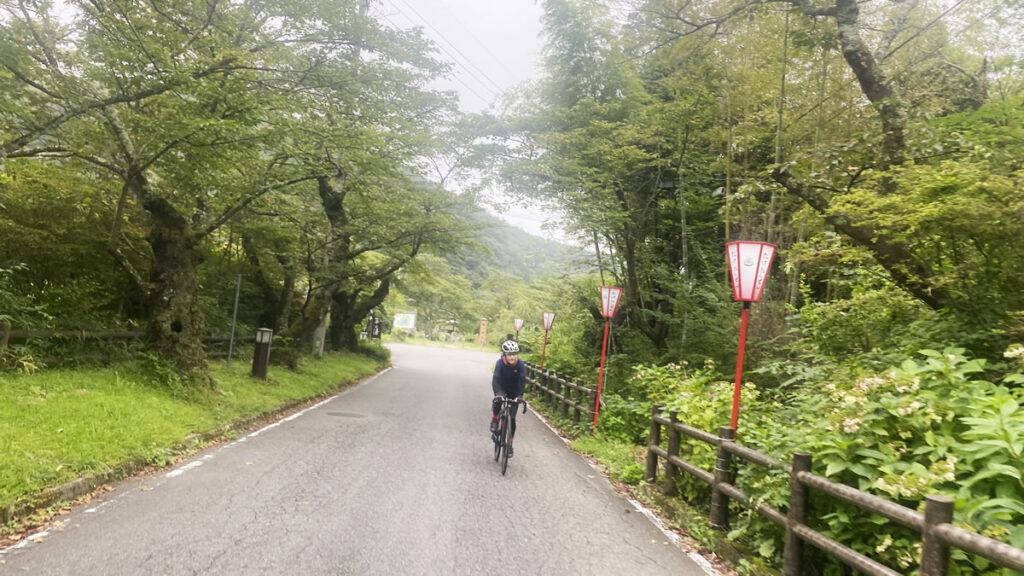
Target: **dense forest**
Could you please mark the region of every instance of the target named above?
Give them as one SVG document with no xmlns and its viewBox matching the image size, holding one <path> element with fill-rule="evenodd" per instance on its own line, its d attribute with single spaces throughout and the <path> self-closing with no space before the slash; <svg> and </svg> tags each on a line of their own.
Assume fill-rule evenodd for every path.
<svg viewBox="0 0 1024 576">
<path fill-rule="evenodd" d="M 723 244 L 733 240 L 761 240 L 779 246 L 764 298 L 752 308 L 742 425 L 744 442 L 773 454 L 809 451 L 822 474 L 916 508 L 926 492 L 954 496 L 958 523 L 1024 548 L 1024 169 L 1024 12 L 1020 3 L 983 0 L 950 1 L 544 0 L 544 73 L 485 114 L 460 114 L 451 95 L 428 87 L 447 67 L 420 32 L 399 31 L 377 19 L 373 3 L 312 0 L 158 3 L 93 0 L 65 4 L 23 0 L 0 3 L 0 326 L 7 330 L 140 330 L 142 348 L 99 342 L 87 352 L 53 339 L 3 342 L 0 362 L 7 371 L 46 369 L 45 357 L 73 365 L 143 354 L 210 388 L 204 339 L 230 330 L 236 286 L 242 286 L 238 318 L 242 331 L 271 326 L 285 349 L 306 354 L 318 341 L 335 350 L 357 350 L 365 318 L 416 310 L 419 330 L 428 337 L 472 339 L 481 318 L 490 320 L 492 344 L 511 330 L 514 316 L 528 320 L 521 340 L 527 351 L 539 352 L 541 310 L 558 312 L 547 355 L 549 367 L 595 381 L 601 340 L 598 286 L 620 285 L 625 291 L 613 331 L 600 435 L 642 445 L 652 402 L 677 410 L 694 427 L 714 430 L 727 416 L 740 306 L 731 298 Z M 915 569 L 914 537 L 838 508 L 823 516 L 820 529 L 906 573 Z M 495 193 L 559 213 L 575 247 L 545 242 L 496 225 L 479 205 Z M 729 536 L 750 540 L 767 564 L 778 558 L 779 536 L 749 516 Z M 959 557 L 961 573 L 998 573 L 976 558 Z M 783 507 L 784 487 L 766 477 L 760 481 Z M 842 573 L 821 557 L 818 573 Z"/>
</svg>

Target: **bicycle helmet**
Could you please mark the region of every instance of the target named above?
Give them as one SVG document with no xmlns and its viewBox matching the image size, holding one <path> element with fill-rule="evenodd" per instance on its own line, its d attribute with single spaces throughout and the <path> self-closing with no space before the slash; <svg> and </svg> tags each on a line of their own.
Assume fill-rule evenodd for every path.
<svg viewBox="0 0 1024 576">
<path fill-rule="evenodd" d="M 503 343 L 501 347 L 504 354 L 519 354 L 519 348 L 518 343 L 512 340 L 508 340 Z"/>
</svg>

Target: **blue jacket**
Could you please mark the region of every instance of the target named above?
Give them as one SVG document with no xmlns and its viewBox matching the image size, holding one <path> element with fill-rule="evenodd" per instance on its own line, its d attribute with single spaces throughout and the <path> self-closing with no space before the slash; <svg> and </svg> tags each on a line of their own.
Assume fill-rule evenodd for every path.
<svg viewBox="0 0 1024 576">
<path fill-rule="evenodd" d="M 492 379 L 492 390 L 496 393 L 500 390 L 507 396 L 512 398 L 521 397 L 525 389 L 526 373 L 526 367 L 523 359 L 517 359 L 517 364 L 510 366 L 505 364 L 502 358 L 499 358 L 495 366 Z"/>
</svg>

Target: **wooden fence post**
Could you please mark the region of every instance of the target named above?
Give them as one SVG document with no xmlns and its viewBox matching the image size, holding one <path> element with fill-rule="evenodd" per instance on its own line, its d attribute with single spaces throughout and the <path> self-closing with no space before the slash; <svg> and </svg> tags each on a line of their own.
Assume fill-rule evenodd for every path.
<svg viewBox="0 0 1024 576">
<path fill-rule="evenodd" d="M 571 382 L 566 378 L 561 388 L 562 396 L 560 412 L 563 417 L 568 418 L 569 412 L 569 405 L 571 401 L 571 390 L 572 392 Z"/>
<path fill-rule="evenodd" d="M 732 484 L 731 454 L 725 450 L 724 445 L 728 442 L 734 442 L 735 432 L 733 428 L 727 426 L 723 426 L 718 429 L 720 442 L 717 450 L 712 489 L 710 513 L 710 519 L 712 526 L 724 531 L 729 529 L 729 497 L 720 491 L 719 484 Z"/>
<path fill-rule="evenodd" d="M 596 387 L 595 389 L 591 389 L 589 394 L 587 395 L 588 403 L 587 405 L 590 407 L 590 414 L 588 414 L 588 421 L 590 421 L 591 432 L 593 433 L 595 428 L 592 417 L 595 407 L 597 400 L 596 391 Z"/>
<path fill-rule="evenodd" d="M 932 529 L 939 524 L 951 523 L 953 518 L 953 501 L 948 497 L 932 495 L 926 497 L 924 516 L 924 526 L 922 530 L 922 546 L 920 576 L 945 576 L 948 567 L 950 554 L 949 548 L 932 535 Z"/>
<path fill-rule="evenodd" d="M 665 460 L 665 476 L 663 488 L 663 492 L 667 495 L 671 496 L 677 494 L 677 489 L 675 484 L 676 466 L 670 462 L 672 456 L 679 457 L 680 439 L 680 433 L 674 426 L 677 422 L 677 415 L 673 411 L 670 415 L 671 424 L 668 428 L 668 445 L 667 452 L 668 456 Z"/>
<path fill-rule="evenodd" d="M 574 389 L 575 395 L 574 393 L 575 399 L 573 409 L 573 422 L 578 425 L 580 421 L 581 416 L 581 412 L 578 406 L 582 404 L 584 400 L 583 397 L 584 393 L 583 393 L 581 388 L 579 382 L 573 383 L 578 387 Z"/>
<path fill-rule="evenodd" d="M 808 491 L 798 478 L 799 472 L 810 472 L 812 465 L 811 456 L 807 454 L 797 453 L 793 455 L 790 480 L 790 507 L 787 516 L 784 555 L 784 576 L 799 576 L 802 553 L 802 540 L 795 534 L 795 526 L 806 524 L 808 500 Z"/>
<path fill-rule="evenodd" d="M 661 425 L 655 421 L 656 417 L 660 416 L 661 406 L 652 404 L 650 432 L 649 435 L 647 459 L 646 462 L 645 481 L 651 483 L 655 483 L 657 476 L 657 454 L 650 449 L 653 447 L 660 446 L 661 436 Z"/>
</svg>

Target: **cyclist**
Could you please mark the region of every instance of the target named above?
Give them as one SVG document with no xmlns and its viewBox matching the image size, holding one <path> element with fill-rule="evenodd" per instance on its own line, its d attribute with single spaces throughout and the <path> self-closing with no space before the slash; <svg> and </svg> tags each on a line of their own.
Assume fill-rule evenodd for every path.
<svg viewBox="0 0 1024 576">
<path fill-rule="evenodd" d="M 525 362 L 518 358 L 519 346 L 514 340 L 509 339 L 502 344 L 502 356 L 497 360 L 492 377 L 492 389 L 494 396 L 492 403 L 492 419 L 490 428 L 492 433 L 498 433 L 498 414 L 500 410 L 502 396 L 520 401 L 525 388 L 526 370 Z M 510 412 L 509 433 L 507 452 L 509 457 L 513 456 L 512 442 L 516 431 L 516 421 L 515 416 L 517 411 L 514 407 Z"/>
</svg>

